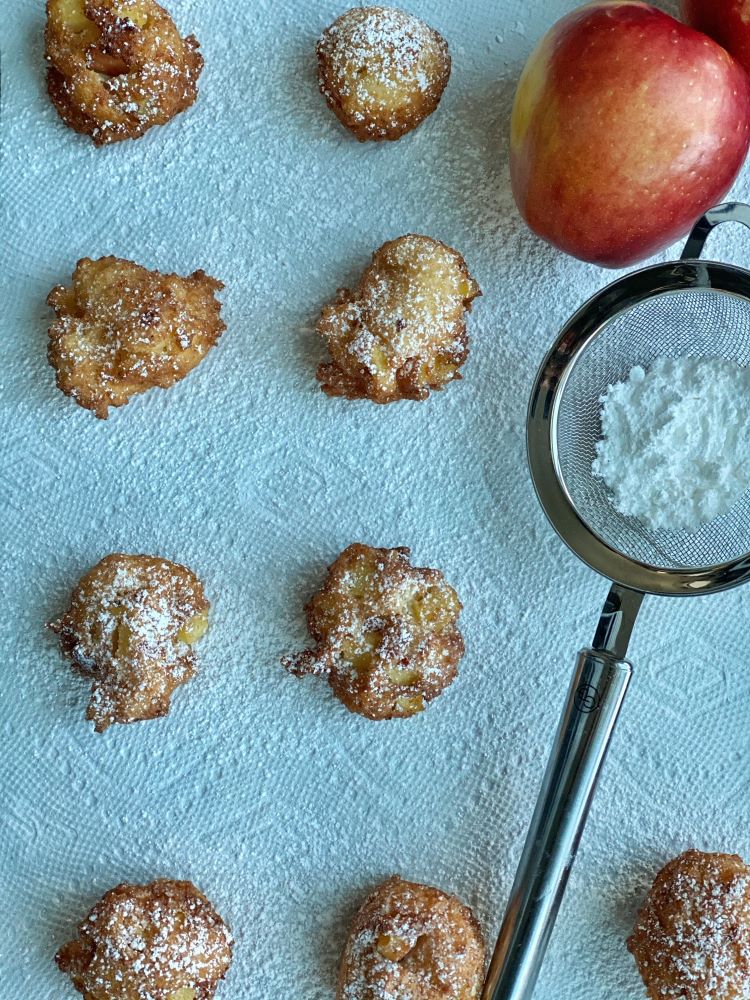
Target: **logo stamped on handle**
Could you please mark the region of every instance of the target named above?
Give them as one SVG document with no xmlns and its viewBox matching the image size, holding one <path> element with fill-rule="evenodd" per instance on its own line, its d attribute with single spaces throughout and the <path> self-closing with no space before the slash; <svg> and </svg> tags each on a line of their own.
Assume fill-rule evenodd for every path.
<svg viewBox="0 0 750 1000">
<path fill-rule="evenodd" d="M 583 714 L 589 714 L 597 710 L 601 704 L 601 696 L 598 690 L 595 686 L 584 682 L 576 690 L 574 699 L 576 708 Z"/>
</svg>

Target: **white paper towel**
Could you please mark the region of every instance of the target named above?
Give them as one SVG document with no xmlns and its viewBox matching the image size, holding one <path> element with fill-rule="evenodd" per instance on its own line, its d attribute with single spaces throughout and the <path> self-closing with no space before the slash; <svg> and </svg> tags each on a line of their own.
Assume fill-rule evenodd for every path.
<svg viewBox="0 0 750 1000">
<path fill-rule="evenodd" d="M 44 94 L 41 1 L 7 0 L 3 8 L 2 71 L 3 217 L 0 278 L 3 341 L 0 567 L 4 590 L 0 679 L 2 759 L 0 998 L 54 1000 L 75 996 L 51 959 L 99 894 L 118 882 L 164 876 L 191 878 L 207 893 L 238 936 L 235 960 L 221 1000 L 332 997 L 337 957 L 353 913 L 372 884 L 394 871 L 456 892 L 476 909 L 491 943 L 497 931 L 577 648 L 589 643 L 607 586 L 569 555 L 540 514 L 524 465 L 524 417 L 532 375 L 561 323 L 612 274 L 564 257 L 532 238 L 515 212 L 508 187 L 506 135 L 515 80 L 532 45 L 549 23 L 574 5 L 563 0 L 408 4 L 449 38 L 454 74 L 438 111 L 415 133 L 394 144 L 359 145 L 342 130 L 316 91 L 313 50 L 318 32 L 342 10 L 338 4 L 265 0 L 236 4 L 171 0 L 178 25 L 199 37 L 206 63 L 196 107 L 140 141 L 98 150 L 62 126 Z M 635 676 L 538 990 L 540 1000 L 641 996 L 639 980 L 623 943 L 635 908 L 658 865 L 687 845 L 750 853 L 747 619 L 750 590 L 694 601 L 647 600 L 634 643 Z M 417 564 L 439 566 L 462 595 L 467 652 L 458 681 L 419 718 L 380 724 L 349 715 L 321 682 L 286 676 L 277 657 L 306 643 L 302 607 L 329 562 L 352 540 L 411 547 Z M 69 277 L 77 258 L 107 253 L 186 273 L 200 266 L 225 281 L 226 334 L 205 362 L 170 392 L 152 391 L 101 423 L 57 391 L 45 360 L 48 289 Z M 470 320 L 472 350 L 463 381 L 421 403 L 385 407 L 327 399 L 312 376 L 324 352 L 311 331 L 321 305 L 356 277 L 380 243 L 410 230 L 435 235 L 461 250 L 484 291 Z M 42 624 L 61 611 L 78 576 L 102 556 L 117 549 L 158 554 L 185 562 L 201 575 L 214 606 L 211 631 L 199 647 L 200 674 L 176 695 L 168 718 L 94 734 L 84 717 L 88 686 L 73 676 Z M 748 234 L 725 228 L 710 238 L 712 255 L 750 265 Z M 733 194 L 750 200 L 747 170 Z"/>
</svg>

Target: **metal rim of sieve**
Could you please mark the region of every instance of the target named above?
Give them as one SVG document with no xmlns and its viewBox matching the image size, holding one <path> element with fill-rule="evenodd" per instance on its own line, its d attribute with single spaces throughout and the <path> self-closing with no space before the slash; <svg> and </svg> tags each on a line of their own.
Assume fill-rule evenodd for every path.
<svg viewBox="0 0 750 1000">
<path fill-rule="evenodd" d="M 696 258 L 649 266 L 615 281 L 589 299 L 568 321 L 540 367 L 531 395 L 527 421 L 527 453 L 533 484 L 544 512 L 560 537 L 579 558 L 601 575 L 625 587 L 646 593 L 668 596 L 688 596 L 719 591 L 741 584 L 750 578 L 750 553 L 716 565 L 687 569 L 661 568 L 625 555 L 610 545 L 588 525 L 574 504 L 561 473 L 558 450 L 557 423 L 566 383 L 583 354 L 610 321 L 620 314 L 655 296 L 688 289 L 717 291 L 750 301 L 750 271 L 734 265 L 698 259 L 703 240 L 688 243 L 685 251 Z M 745 206 L 723 206 L 714 212 L 718 215 L 722 209 L 737 209 Z M 714 224 L 733 217 L 718 218 Z"/>
</svg>

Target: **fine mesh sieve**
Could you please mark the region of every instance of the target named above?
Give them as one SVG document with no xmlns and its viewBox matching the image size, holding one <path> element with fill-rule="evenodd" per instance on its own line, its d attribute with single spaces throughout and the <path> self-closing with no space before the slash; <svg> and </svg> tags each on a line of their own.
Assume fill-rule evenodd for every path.
<svg viewBox="0 0 750 1000">
<path fill-rule="evenodd" d="M 625 658 L 632 628 L 645 593 L 686 597 L 725 589 L 750 579 L 750 492 L 737 501 L 728 513 L 694 531 L 653 530 L 615 510 L 606 486 L 591 470 L 600 433 L 601 397 L 610 385 L 625 380 L 635 365 L 647 370 L 659 358 L 703 357 L 728 359 L 750 368 L 750 270 L 699 258 L 708 235 L 715 226 L 731 220 L 750 227 L 750 206 L 728 203 L 710 211 L 694 227 L 680 261 L 647 267 L 610 284 L 585 304 L 566 324 L 539 371 L 530 402 L 527 431 L 530 472 L 541 504 L 557 533 L 586 564 L 613 582 L 591 647 L 580 653 L 481 1000 L 527 1000 L 531 996 L 587 816 L 589 805 L 633 669 Z"/>
<path fill-rule="evenodd" d="M 603 481 L 592 474 L 596 440 L 600 437 L 600 398 L 609 385 L 624 380 L 635 365 L 648 369 L 658 357 L 719 357 L 750 367 L 750 299 L 713 288 L 688 288 L 656 294 L 620 311 L 605 323 L 568 368 L 554 419 L 556 472 L 581 519 L 607 544 L 629 558 L 654 566 L 670 569 L 695 569 L 730 562 L 750 553 L 750 496 L 743 497 L 726 515 L 706 524 L 698 531 L 650 531 L 636 519 L 623 516 L 613 508 Z"/>
</svg>

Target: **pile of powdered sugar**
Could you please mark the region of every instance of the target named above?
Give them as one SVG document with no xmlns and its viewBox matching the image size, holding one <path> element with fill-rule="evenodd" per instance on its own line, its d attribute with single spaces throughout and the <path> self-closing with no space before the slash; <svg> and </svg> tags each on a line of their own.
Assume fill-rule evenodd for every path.
<svg viewBox="0 0 750 1000">
<path fill-rule="evenodd" d="M 750 487 L 750 424 L 746 415 L 750 393 L 750 370 L 722 358 L 659 358 L 648 371 L 639 366 L 633 367 L 625 381 L 609 386 L 601 398 L 601 439 L 597 442 L 593 473 L 609 486 L 615 508 L 624 515 L 636 517 L 649 529 L 695 530 L 727 512 Z"/>
</svg>

